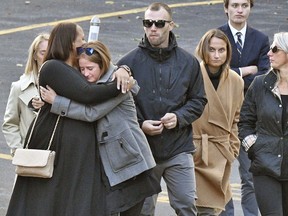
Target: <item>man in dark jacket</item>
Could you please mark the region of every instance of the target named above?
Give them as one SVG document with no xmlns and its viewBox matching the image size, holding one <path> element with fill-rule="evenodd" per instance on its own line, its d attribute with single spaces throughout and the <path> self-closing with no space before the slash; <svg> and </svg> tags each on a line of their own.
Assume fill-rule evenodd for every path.
<svg viewBox="0 0 288 216">
<path fill-rule="evenodd" d="M 177 215 L 186 216 L 197 215 L 195 204 L 196 193 L 194 169 L 194 165 L 192 154 L 195 149 L 192 139 L 192 128 L 191 123 L 201 116 L 207 101 L 205 95 L 204 86 L 199 64 L 196 58 L 181 48 L 177 46 L 176 38 L 172 32 L 174 26 L 171 9 L 166 4 L 160 3 L 154 3 L 149 6 L 145 12 L 143 23 L 145 34 L 138 47 L 126 54 L 118 63 L 119 66 L 125 64 L 129 66 L 140 87 L 140 91 L 135 99 L 139 124 L 146 135 L 148 140 L 157 165 L 153 171 L 160 183 L 162 175 L 166 183 L 168 190 L 169 200 Z M 156 197 L 146 199 L 144 206 L 142 210 L 142 215 L 154 215 Z"/>
</svg>

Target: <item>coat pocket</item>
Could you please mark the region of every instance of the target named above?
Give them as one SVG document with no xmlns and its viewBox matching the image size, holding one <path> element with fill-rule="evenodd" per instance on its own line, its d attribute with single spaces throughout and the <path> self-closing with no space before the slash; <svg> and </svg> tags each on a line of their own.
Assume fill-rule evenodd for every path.
<svg viewBox="0 0 288 216">
<path fill-rule="evenodd" d="M 112 171 L 116 173 L 128 167 L 138 163 L 142 161 L 142 157 L 140 153 L 141 153 L 136 141 L 136 140 L 129 129 L 122 132 L 117 136 L 108 138 L 108 139 L 100 142 L 100 152 L 102 159 L 106 158 L 109 163 L 112 170 Z M 106 164 L 103 160 L 104 167 L 107 166 L 107 162 Z"/>
</svg>

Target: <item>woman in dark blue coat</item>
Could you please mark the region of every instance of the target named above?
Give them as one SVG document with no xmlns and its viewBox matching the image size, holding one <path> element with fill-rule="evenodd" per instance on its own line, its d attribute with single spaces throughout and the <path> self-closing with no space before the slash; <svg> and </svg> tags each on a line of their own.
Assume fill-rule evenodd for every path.
<svg viewBox="0 0 288 216">
<path fill-rule="evenodd" d="M 253 178 L 256 196 L 260 211 L 263 216 L 284 216 L 288 215 L 288 31 L 274 34 L 274 40 L 268 54 L 272 68 L 268 73 L 257 77 L 255 79 L 249 88 L 245 97 L 240 116 L 239 129 L 239 138 L 243 140 L 242 144 L 248 153 L 251 163 L 250 171 L 253 173 Z"/>
</svg>

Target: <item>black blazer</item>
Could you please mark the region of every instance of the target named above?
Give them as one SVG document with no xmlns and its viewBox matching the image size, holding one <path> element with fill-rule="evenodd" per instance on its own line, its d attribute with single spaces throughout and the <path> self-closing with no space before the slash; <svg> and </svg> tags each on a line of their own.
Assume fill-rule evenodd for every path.
<svg viewBox="0 0 288 216">
<path fill-rule="evenodd" d="M 247 26 L 244 45 L 242 52 L 242 57 L 240 58 L 235 42 L 234 38 L 229 27 L 228 23 L 218 28 L 223 31 L 228 37 L 232 47 L 232 57 L 230 65 L 231 69 L 235 71 L 240 75 L 239 67 L 250 66 L 255 65 L 259 68 L 257 74 L 245 76 L 244 78 L 245 88 L 245 93 L 253 80 L 255 76 L 266 73 L 270 68 L 270 63 L 267 54 L 269 50 L 270 46 L 269 40 L 268 36 L 261 32 L 251 27 Z"/>
</svg>

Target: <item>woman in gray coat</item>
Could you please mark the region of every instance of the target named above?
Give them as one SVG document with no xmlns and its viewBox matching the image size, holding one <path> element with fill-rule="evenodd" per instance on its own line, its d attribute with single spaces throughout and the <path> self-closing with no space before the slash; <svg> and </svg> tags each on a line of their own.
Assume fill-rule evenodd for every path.
<svg viewBox="0 0 288 216">
<path fill-rule="evenodd" d="M 139 215 L 144 199 L 147 197 L 160 192 L 160 190 L 149 171 L 156 165 L 146 137 L 139 126 L 137 119 L 136 110 L 133 98 L 132 93 L 137 94 L 139 88 L 136 84 L 132 88 L 132 92 L 126 94 L 122 94 L 115 98 L 96 106 L 86 106 L 72 101 L 64 97 L 56 96 L 55 92 L 50 88 L 41 88 L 41 96 L 47 102 L 52 103 L 51 112 L 74 119 L 91 122 L 96 121 L 96 133 L 98 140 L 98 145 L 103 166 L 107 178 L 104 179 L 107 183 L 109 191 L 107 198 L 107 205 L 111 214 L 121 212 L 121 216 L 126 216 L 131 215 L 135 216 Z M 78 49 L 80 70 L 89 82 L 97 82 L 97 84 L 105 83 L 109 82 L 116 67 L 110 63 L 111 59 L 107 47 L 102 43 L 98 41 L 94 41 L 86 44 Z"/>
</svg>

